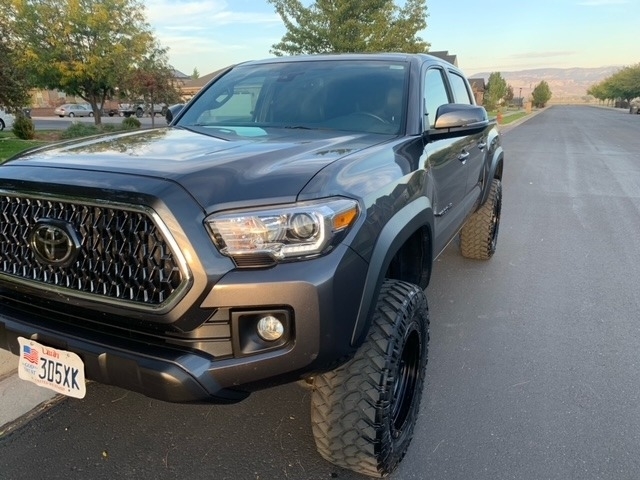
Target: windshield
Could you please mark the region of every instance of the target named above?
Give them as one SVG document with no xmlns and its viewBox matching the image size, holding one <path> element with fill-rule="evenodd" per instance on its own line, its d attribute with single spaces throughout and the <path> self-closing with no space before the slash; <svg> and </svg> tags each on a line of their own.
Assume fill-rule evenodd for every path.
<svg viewBox="0 0 640 480">
<path fill-rule="evenodd" d="M 334 60 L 251 65 L 242 65 L 233 69 L 213 84 L 190 105 L 176 125 L 186 127 L 201 127 L 216 132 L 225 132 L 243 136 L 257 136 L 266 134 L 266 128 L 289 128 L 342 130 L 396 135 L 402 130 L 406 104 L 407 66 L 400 62 L 366 60 L 362 61 Z"/>
</svg>

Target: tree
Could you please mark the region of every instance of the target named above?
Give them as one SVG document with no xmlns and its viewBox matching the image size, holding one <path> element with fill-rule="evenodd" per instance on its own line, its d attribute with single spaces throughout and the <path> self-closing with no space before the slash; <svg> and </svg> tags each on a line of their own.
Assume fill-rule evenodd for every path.
<svg viewBox="0 0 640 480">
<path fill-rule="evenodd" d="M 591 86 L 587 93 L 602 101 L 608 100 L 609 101 L 623 100 L 628 102 L 634 98 L 640 97 L 640 64 L 635 64 L 637 65 L 624 67 L 622 69 L 598 83 Z"/>
<path fill-rule="evenodd" d="M 513 101 L 514 97 L 514 93 L 513 88 L 511 85 L 508 85 L 507 88 L 504 98 L 504 101 L 508 104 L 509 104 Z"/>
<path fill-rule="evenodd" d="M 150 109 L 151 114 L 152 126 L 155 126 L 154 106 L 162 103 L 169 104 L 178 102 L 180 95 L 178 89 L 175 83 L 173 69 L 169 66 L 165 50 L 158 45 L 155 46 L 139 63 L 132 71 L 130 75 L 123 85 L 129 97 L 136 100 L 141 99 Z"/>
<path fill-rule="evenodd" d="M 271 53 L 279 56 L 284 55 L 353 52 L 393 51 L 410 53 L 427 52 L 430 45 L 416 34 L 426 28 L 427 9 L 425 0 L 406 0 L 401 8 L 392 0 L 317 0 L 308 7 L 303 6 L 301 0 L 269 0 L 284 23 L 287 31 L 280 42 L 272 46 Z"/>
<path fill-rule="evenodd" d="M 4 13 L 3 9 L 0 9 L 0 106 L 16 109 L 29 104 L 29 85 L 26 73 L 20 64 L 19 50 L 15 45 L 12 37 L 10 36 L 7 24 L 7 17 Z"/>
<path fill-rule="evenodd" d="M 7 0 L 12 7 L 10 23 L 24 51 L 25 63 L 36 87 L 62 90 L 69 95 L 77 95 L 89 103 L 94 113 L 96 125 L 101 123 L 101 112 L 105 100 L 128 74 L 131 68 L 138 63 L 153 44 L 154 39 L 145 17 L 144 5 L 141 0 Z"/>
<path fill-rule="evenodd" d="M 488 110 L 494 110 L 501 104 L 508 92 L 507 84 L 505 80 L 498 71 L 490 74 L 487 84 L 484 100 L 485 105 Z"/>
<path fill-rule="evenodd" d="M 547 82 L 543 80 L 534 87 L 532 94 L 532 100 L 533 106 L 541 108 L 545 106 L 552 96 L 552 93 Z"/>
<path fill-rule="evenodd" d="M 194 80 L 198 79 L 200 76 L 199 72 L 197 68 L 198 67 L 194 67 L 193 72 L 191 75 L 191 78 Z"/>
</svg>

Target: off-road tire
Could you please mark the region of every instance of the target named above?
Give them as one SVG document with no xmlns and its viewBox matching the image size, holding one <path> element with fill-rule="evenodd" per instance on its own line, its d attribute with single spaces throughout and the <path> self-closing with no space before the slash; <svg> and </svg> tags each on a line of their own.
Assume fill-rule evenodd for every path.
<svg viewBox="0 0 640 480">
<path fill-rule="evenodd" d="M 493 179 L 488 197 L 483 206 L 471 216 L 462 229 L 460 233 L 460 246 L 462 255 L 467 258 L 482 260 L 486 260 L 492 257 L 496 250 L 497 240 L 500 221 L 502 201 L 502 188 L 500 179 Z"/>
<path fill-rule="evenodd" d="M 311 399 L 311 413 L 312 429 L 318 452 L 331 463 L 372 477 L 384 477 L 393 471 L 405 455 L 413 435 L 414 426 L 418 416 L 428 354 L 429 324 L 427 300 L 423 290 L 413 284 L 387 279 L 381 289 L 370 329 L 366 339 L 351 360 L 337 369 L 315 377 Z"/>
</svg>

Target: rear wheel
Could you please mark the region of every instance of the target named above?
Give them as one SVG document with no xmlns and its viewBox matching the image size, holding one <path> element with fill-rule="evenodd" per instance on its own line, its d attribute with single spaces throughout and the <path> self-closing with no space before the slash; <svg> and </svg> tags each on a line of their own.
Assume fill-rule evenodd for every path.
<svg viewBox="0 0 640 480">
<path fill-rule="evenodd" d="M 366 340 L 350 361 L 335 370 L 315 377 L 311 401 L 312 427 L 317 449 L 325 459 L 341 467 L 374 477 L 384 477 L 393 471 L 405 455 L 412 438 L 423 388 L 428 352 L 428 310 L 426 297 L 423 290 L 413 284 L 387 279 L 382 287 L 370 329 Z"/>
<path fill-rule="evenodd" d="M 142 109 L 140 108 L 138 108 L 135 113 L 136 117 L 140 118 L 142 117 L 144 113 Z"/>
<path fill-rule="evenodd" d="M 493 179 L 490 188 L 489 195 L 484 205 L 470 217 L 460 232 L 460 241 L 461 253 L 465 258 L 484 260 L 491 258 L 495 252 L 496 248 L 500 221 L 502 201 L 502 188 L 500 179 Z"/>
<path fill-rule="evenodd" d="M 71 118 L 75 117 L 75 115 L 72 111 L 70 114 L 69 112 L 69 117 Z"/>
<path fill-rule="evenodd" d="M 6 125 L 5 124 L 3 120 L 1 118 L 0 120 L 0 131 L 3 131 L 4 130 Z"/>
</svg>

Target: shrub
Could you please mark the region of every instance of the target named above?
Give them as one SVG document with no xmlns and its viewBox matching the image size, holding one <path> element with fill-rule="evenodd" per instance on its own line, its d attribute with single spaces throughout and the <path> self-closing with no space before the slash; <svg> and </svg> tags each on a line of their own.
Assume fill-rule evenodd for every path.
<svg viewBox="0 0 640 480">
<path fill-rule="evenodd" d="M 35 127 L 32 120 L 21 113 L 18 113 L 13 124 L 12 131 L 15 136 L 20 139 L 25 140 L 32 140 L 35 136 Z"/>
<path fill-rule="evenodd" d="M 137 118 L 133 117 L 127 117 L 122 121 L 122 125 L 125 129 L 129 130 L 130 129 L 136 129 L 141 127 L 141 123 Z"/>
<path fill-rule="evenodd" d="M 71 139 L 78 138 L 101 133 L 101 130 L 96 126 L 92 124 L 79 123 L 74 123 L 65 130 L 61 135 L 61 139 Z"/>
</svg>

